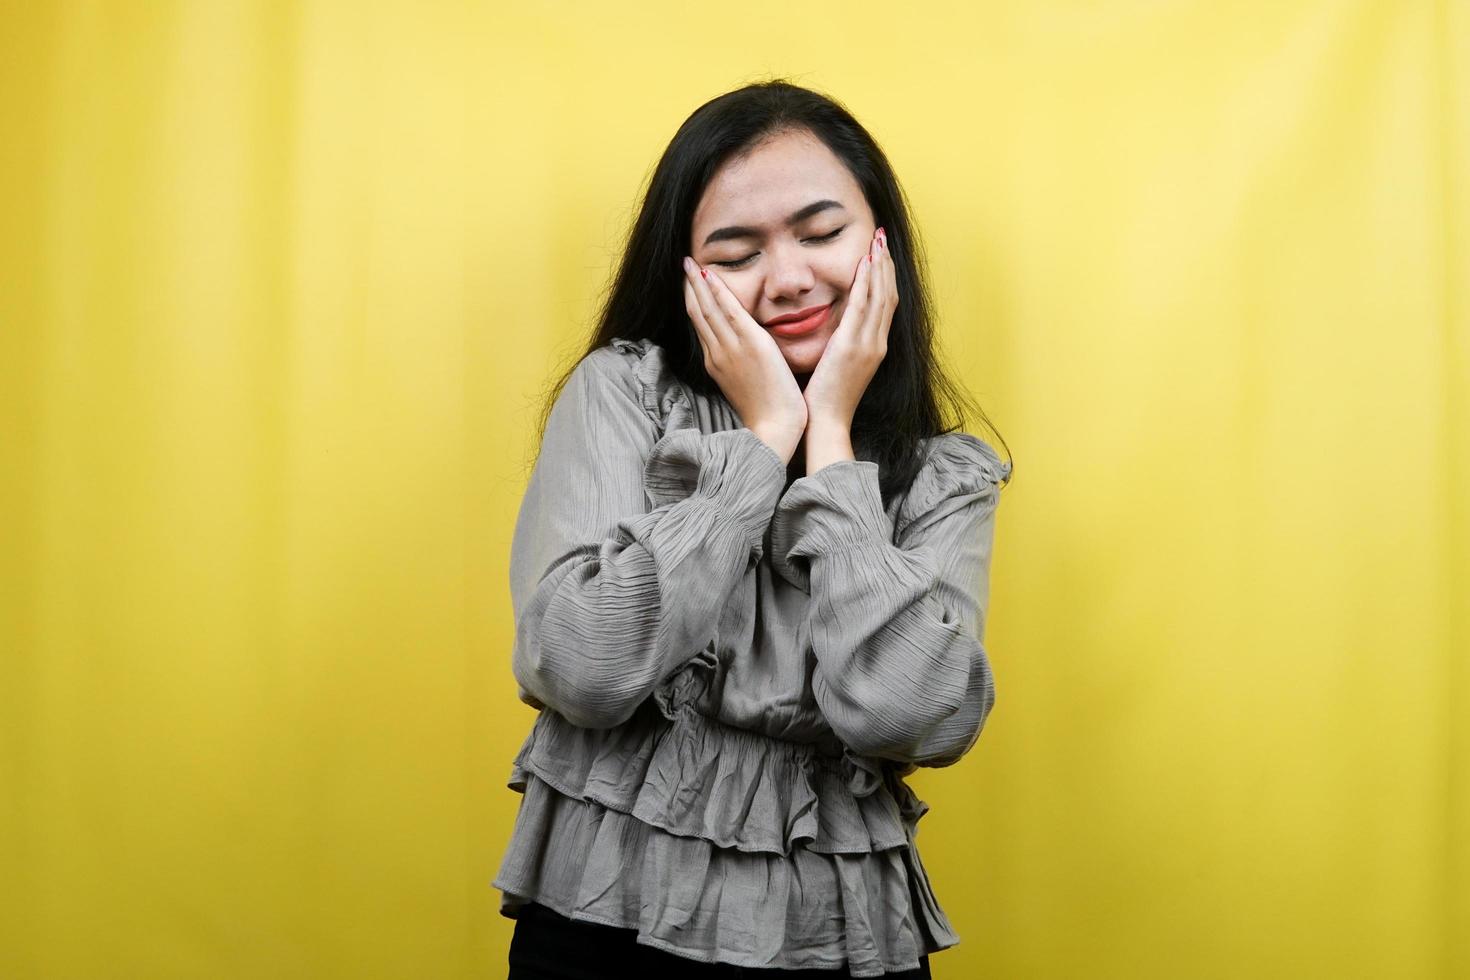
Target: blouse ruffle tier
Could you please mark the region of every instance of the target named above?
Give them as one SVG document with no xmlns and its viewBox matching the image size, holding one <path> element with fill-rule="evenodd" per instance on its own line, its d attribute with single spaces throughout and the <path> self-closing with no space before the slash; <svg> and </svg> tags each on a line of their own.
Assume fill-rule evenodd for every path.
<svg viewBox="0 0 1470 980">
<path fill-rule="evenodd" d="M 959 940 L 935 896 L 914 841 L 926 807 L 901 778 L 918 765 L 949 765 L 971 748 L 994 702 L 994 681 L 982 641 L 995 507 L 1008 467 L 985 442 L 962 432 L 935 437 L 908 494 L 884 508 L 874 461 L 839 461 L 789 483 L 782 458 L 741 423 L 724 399 L 699 397 L 676 379 L 652 341 L 618 339 L 582 360 L 555 405 L 517 522 L 510 566 L 517 633 L 513 664 L 523 700 L 541 710 L 513 764 L 508 786 L 523 794 L 509 845 L 494 881 L 507 917 L 532 900 L 574 919 L 637 930 L 639 942 L 697 960 L 753 967 L 846 969 L 858 977 L 914 969 L 921 955 L 954 946 Z"/>
</svg>

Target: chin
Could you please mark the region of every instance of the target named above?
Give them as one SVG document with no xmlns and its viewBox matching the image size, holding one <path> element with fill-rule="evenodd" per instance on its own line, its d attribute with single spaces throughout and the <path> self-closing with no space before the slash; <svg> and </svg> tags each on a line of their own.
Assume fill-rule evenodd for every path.
<svg viewBox="0 0 1470 980">
<path fill-rule="evenodd" d="M 805 337 L 789 339 L 776 338 L 779 347 L 793 374 L 802 375 L 810 374 L 816 367 L 826 347 L 831 335 L 827 332 L 820 332 Z"/>
</svg>

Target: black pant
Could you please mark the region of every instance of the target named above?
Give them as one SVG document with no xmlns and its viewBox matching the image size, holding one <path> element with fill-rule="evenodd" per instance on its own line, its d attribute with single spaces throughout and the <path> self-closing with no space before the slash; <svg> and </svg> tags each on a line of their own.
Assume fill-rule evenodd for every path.
<svg viewBox="0 0 1470 980">
<path fill-rule="evenodd" d="M 656 980 L 661 977 L 700 980 L 770 977 L 804 980 L 830 980 L 851 977 L 847 970 L 754 968 L 722 963 L 704 963 L 636 942 L 637 930 L 571 920 L 538 903 L 526 903 L 520 908 L 510 947 L 508 980 Z M 921 956 L 918 969 L 883 975 L 898 980 L 931 980 L 928 957 Z"/>
</svg>

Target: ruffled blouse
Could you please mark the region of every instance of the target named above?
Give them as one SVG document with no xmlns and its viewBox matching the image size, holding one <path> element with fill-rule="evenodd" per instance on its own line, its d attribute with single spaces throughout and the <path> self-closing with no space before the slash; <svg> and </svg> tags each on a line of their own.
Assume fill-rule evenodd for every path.
<svg viewBox="0 0 1470 980">
<path fill-rule="evenodd" d="M 724 398 L 701 396 L 674 377 L 657 343 L 619 338 L 582 359 L 555 403 L 514 529 L 510 567 L 516 633 L 512 664 L 522 700 L 540 711 L 513 764 L 508 786 L 522 794 L 511 838 L 494 881 L 507 917 L 532 900 L 573 919 L 637 930 L 639 942 L 696 960 L 752 967 L 844 969 L 863 977 L 914 969 L 920 957 L 959 942 L 931 887 L 915 843 L 916 825 L 928 808 L 901 778 L 917 766 L 949 766 L 971 749 L 994 703 L 994 679 L 983 642 L 995 511 L 1010 465 L 972 434 L 952 431 L 926 441 L 926 461 L 907 492 L 884 507 L 874 461 L 842 460 L 790 481 L 783 459 L 747 428 Z"/>
</svg>

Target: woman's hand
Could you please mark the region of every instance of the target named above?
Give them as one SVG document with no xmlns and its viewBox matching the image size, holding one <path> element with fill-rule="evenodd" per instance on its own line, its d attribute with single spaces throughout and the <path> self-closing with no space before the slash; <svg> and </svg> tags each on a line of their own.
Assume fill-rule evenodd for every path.
<svg viewBox="0 0 1470 980">
<path fill-rule="evenodd" d="M 752 318 L 715 272 L 709 271 L 706 279 L 698 265 L 686 256 L 684 293 L 686 309 L 700 339 L 706 369 L 745 425 L 789 463 L 805 431 L 808 414 L 802 391 L 774 339 Z"/>
<path fill-rule="evenodd" d="M 810 426 L 848 432 L 864 392 L 886 354 L 888 333 L 898 302 L 895 271 L 883 229 L 879 227 L 875 233 L 868 252 L 859 262 L 841 321 L 832 335 L 803 391 Z"/>
</svg>

